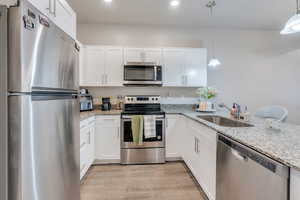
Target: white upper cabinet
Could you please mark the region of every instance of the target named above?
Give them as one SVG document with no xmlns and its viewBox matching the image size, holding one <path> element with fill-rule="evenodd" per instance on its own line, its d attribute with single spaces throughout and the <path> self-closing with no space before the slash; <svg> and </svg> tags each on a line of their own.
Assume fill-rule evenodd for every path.
<svg viewBox="0 0 300 200">
<path fill-rule="evenodd" d="M 110 86 L 122 86 L 123 81 L 123 48 L 119 47 L 108 47 L 106 50 L 106 54 L 105 59 L 106 57 L 105 72 L 105 78 L 106 80 L 105 85 Z"/>
<path fill-rule="evenodd" d="M 163 49 L 163 86 L 183 86 L 184 84 L 184 64 L 185 60 L 184 55 L 184 50 L 175 48 L 173 49 Z"/>
<path fill-rule="evenodd" d="M 50 7 L 53 6 L 53 5 L 52 1 L 48 0 L 28 0 L 32 5 L 45 15 L 48 16 L 50 15 Z M 52 5 L 51 4 L 52 2 Z"/>
<path fill-rule="evenodd" d="M 163 49 L 163 55 L 164 77 L 164 81 L 163 86 L 167 86 L 194 87 L 207 86 L 207 54 L 206 49 L 183 49 L 175 48 L 173 49 Z"/>
<path fill-rule="evenodd" d="M 123 74 L 124 64 L 132 62 L 148 62 L 163 66 L 163 86 L 172 87 L 199 87 L 207 85 L 207 54 L 206 49 L 176 48 L 126 48 L 111 46 L 87 46 L 82 48 L 80 70 L 80 82 L 81 86 L 123 86 Z"/>
<path fill-rule="evenodd" d="M 80 67 L 80 85 L 83 86 L 99 86 L 104 85 L 105 77 L 104 78 L 105 70 L 105 48 L 103 47 L 94 47 L 88 46 L 90 47 L 85 47 L 81 49 L 82 57 L 82 59 Z"/>
<path fill-rule="evenodd" d="M 162 60 L 162 50 L 159 48 L 125 48 L 124 51 L 124 64 L 126 64 L 132 62 L 149 62 L 154 63 L 158 65 L 160 65 Z"/>
<path fill-rule="evenodd" d="M 156 48 L 146 48 L 145 50 L 144 48 L 145 56 L 145 62 L 149 62 L 154 63 L 158 65 L 161 65 L 162 63 L 162 49 Z"/>
<path fill-rule="evenodd" d="M 55 1 L 55 5 L 54 21 L 57 25 L 59 27 L 72 37 L 74 39 L 76 39 L 76 14 L 68 4 L 65 0 L 53 0 Z"/>
<path fill-rule="evenodd" d="M 82 49 L 82 55 L 81 59 L 82 59 L 80 66 L 80 86 L 122 86 L 123 80 L 123 49 L 120 47 L 96 46 L 87 46 Z"/>
<path fill-rule="evenodd" d="M 69 5 L 66 0 L 29 0 L 29 2 L 35 6 L 38 10 L 48 17 L 60 28 L 74 39 L 76 39 L 76 14 L 73 10 Z"/>
<path fill-rule="evenodd" d="M 185 85 L 191 87 L 207 86 L 207 50 L 205 49 L 187 49 L 185 52 Z"/>
<path fill-rule="evenodd" d="M 145 56 L 144 49 L 142 48 L 125 48 L 124 51 L 124 64 L 126 64 L 132 62 L 144 62 L 145 58 Z"/>
</svg>

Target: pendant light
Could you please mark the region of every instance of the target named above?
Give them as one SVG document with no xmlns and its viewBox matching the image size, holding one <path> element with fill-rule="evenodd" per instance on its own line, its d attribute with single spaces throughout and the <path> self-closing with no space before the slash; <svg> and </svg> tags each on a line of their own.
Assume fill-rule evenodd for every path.
<svg viewBox="0 0 300 200">
<path fill-rule="evenodd" d="M 215 56 L 215 44 L 214 35 L 212 41 L 211 57 L 210 62 L 209 60 L 208 66 L 214 68 L 220 65 L 221 65 L 221 63 Z M 205 6 L 210 9 L 210 15 L 212 19 L 213 17 L 213 8 L 217 5 L 215 1 L 213 0 L 214 1 L 209 1 L 207 5 Z"/>
<path fill-rule="evenodd" d="M 300 32 L 300 15 L 299 4 L 299 0 L 296 0 L 296 6 L 297 6 L 296 10 L 296 14 L 292 17 L 289 19 L 284 28 L 284 29 L 279 33 L 283 35 L 296 33 L 299 32 Z"/>
</svg>

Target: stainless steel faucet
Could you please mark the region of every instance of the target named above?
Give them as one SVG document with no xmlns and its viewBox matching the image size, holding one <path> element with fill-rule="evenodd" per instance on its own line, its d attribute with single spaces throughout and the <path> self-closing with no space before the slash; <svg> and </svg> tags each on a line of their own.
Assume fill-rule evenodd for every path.
<svg viewBox="0 0 300 200">
<path fill-rule="evenodd" d="M 239 104 L 235 103 L 234 103 L 236 107 L 237 111 L 235 114 L 235 118 L 240 119 L 241 113 L 241 106 Z"/>
<path fill-rule="evenodd" d="M 234 104 L 235 108 L 236 106 L 237 111 L 238 112 L 234 113 L 234 117 L 237 119 L 240 119 L 241 113 L 241 106 L 239 104 L 235 103 Z M 220 103 L 219 106 L 221 108 L 226 108 L 231 114 L 232 109 L 227 106 L 223 103 Z"/>
<path fill-rule="evenodd" d="M 225 108 L 229 111 L 231 111 L 231 107 L 230 109 L 229 107 L 224 104 L 226 103 L 220 103 L 218 106 L 221 108 Z"/>
</svg>

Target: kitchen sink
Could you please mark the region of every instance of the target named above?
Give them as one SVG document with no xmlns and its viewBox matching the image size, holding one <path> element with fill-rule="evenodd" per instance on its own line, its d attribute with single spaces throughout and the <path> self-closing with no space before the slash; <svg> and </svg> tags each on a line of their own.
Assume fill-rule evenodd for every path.
<svg viewBox="0 0 300 200">
<path fill-rule="evenodd" d="M 196 116 L 199 118 L 208 121 L 212 123 L 214 123 L 220 126 L 229 127 L 253 127 L 254 125 L 239 121 L 234 120 L 219 116 Z"/>
</svg>

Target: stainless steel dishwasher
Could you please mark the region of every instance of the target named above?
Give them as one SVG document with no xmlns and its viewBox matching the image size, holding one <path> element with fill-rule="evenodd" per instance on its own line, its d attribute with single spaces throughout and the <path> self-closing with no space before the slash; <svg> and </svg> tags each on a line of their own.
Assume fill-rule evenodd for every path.
<svg viewBox="0 0 300 200">
<path fill-rule="evenodd" d="M 218 142 L 217 159 L 217 187 L 216 200 L 288 200 L 289 190 L 289 168 L 255 151 L 229 139 L 227 137 L 219 136 Z"/>
</svg>

